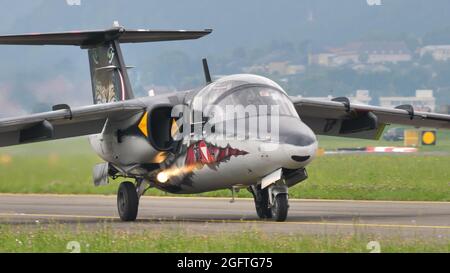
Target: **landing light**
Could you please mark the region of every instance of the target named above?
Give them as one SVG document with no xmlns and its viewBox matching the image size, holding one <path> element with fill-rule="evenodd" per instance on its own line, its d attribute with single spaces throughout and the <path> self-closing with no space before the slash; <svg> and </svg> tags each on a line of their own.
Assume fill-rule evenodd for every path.
<svg viewBox="0 0 450 273">
<path fill-rule="evenodd" d="M 158 182 L 163 183 L 167 182 L 168 178 L 168 175 L 164 172 L 160 172 L 159 174 L 158 172 L 157 178 Z"/>
</svg>

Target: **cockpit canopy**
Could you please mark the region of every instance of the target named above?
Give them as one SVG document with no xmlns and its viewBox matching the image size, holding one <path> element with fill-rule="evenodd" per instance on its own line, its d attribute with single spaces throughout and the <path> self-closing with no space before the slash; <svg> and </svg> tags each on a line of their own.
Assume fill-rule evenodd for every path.
<svg viewBox="0 0 450 273">
<path fill-rule="evenodd" d="M 254 75 L 242 74 L 224 77 L 200 90 L 194 97 L 191 102 L 191 109 L 195 112 L 203 112 L 204 116 L 216 115 L 216 120 L 221 120 L 225 118 L 224 114 L 228 107 L 243 107 L 247 112 L 247 116 L 258 115 L 275 115 L 299 117 L 292 103 L 289 98 L 280 86 L 274 82 L 266 78 Z M 221 113 L 217 117 L 217 109 Z M 215 113 L 211 115 L 211 111 Z"/>
</svg>

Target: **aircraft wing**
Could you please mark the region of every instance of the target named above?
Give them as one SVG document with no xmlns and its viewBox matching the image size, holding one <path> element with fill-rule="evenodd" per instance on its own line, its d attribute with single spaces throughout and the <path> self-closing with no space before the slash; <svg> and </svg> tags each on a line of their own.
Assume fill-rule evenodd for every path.
<svg viewBox="0 0 450 273">
<path fill-rule="evenodd" d="M 439 128 L 450 129 L 450 115 L 414 111 L 411 105 L 403 105 L 396 108 L 390 108 L 350 103 L 347 98 L 338 98 L 333 101 L 325 101 L 301 98 L 291 97 L 297 112 L 302 120 L 318 135 L 325 135 L 347 137 L 370 139 L 379 139 L 385 126 L 389 124 L 398 124 L 418 127 Z"/>
<path fill-rule="evenodd" d="M 146 30 L 142 29 L 136 30 L 130 30 L 120 27 L 116 27 L 108 30 L 76 31 L 66 32 L 44 33 L 35 33 L 15 35 L 4 35 L 0 36 L 0 44 L 29 45 L 62 45 L 87 46 L 117 39 L 121 43 L 129 43 L 152 42 L 176 40 L 180 40 L 197 39 L 206 35 L 212 32 L 212 29 L 198 30 Z"/>
<path fill-rule="evenodd" d="M 67 105 L 60 105 L 54 106 L 52 111 L 18 117 L 0 119 L 0 147 L 33 142 L 79 136 L 100 133 L 104 126 L 107 119 L 119 120 L 124 119 L 142 111 L 145 107 L 135 100 L 124 101 L 92 105 L 70 109 Z"/>
</svg>

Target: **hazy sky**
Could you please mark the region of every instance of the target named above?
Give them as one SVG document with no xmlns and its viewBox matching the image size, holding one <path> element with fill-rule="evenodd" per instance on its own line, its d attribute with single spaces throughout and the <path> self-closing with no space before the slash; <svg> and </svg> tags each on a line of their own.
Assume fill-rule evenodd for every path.
<svg viewBox="0 0 450 273">
<path fill-rule="evenodd" d="M 352 41 L 379 35 L 385 37 L 405 35 L 421 36 L 428 32 L 439 30 L 450 26 L 448 15 L 450 8 L 450 0 L 341 0 L 337 1 L 325 0 L 279 0 L 275 1 L 261 0 L 195 0 L 183 1 L 167 0 L 163 1 L 147 0 L 79 0 L 81 5 L 68 5 L 67 2 L 76 2 L 77 0 L 17 0 L 13 1 L 2 1 L 0 33 L 38 32 L 104 28 L 110 27 L 115 19 L 128 28 L 183 29 L 196 29 L 211 28 L 215 31 L 208 37 L 195 41 L 131 45 L 123 46 L 127 63 L 131 65 L 138 63 L 144 59 L 168 50 L 180 50 L 199 60 L 203 56 L 220 56 L 238 47 L 257 48 L 268 44 L 272 41 L 287 41 L 297 43 L 307 39 L 316 45 L 339 45 Z M 53 91 L 44 95 L 30 94 L 30 98 L 42 96 L 51 100 L 65 98 L 72 101 L 74 105 L 90 103 L 90 89 L 73 93 L 78 87 L 89 88 L 89 74 L 86 53 L 76 48 L 58 47 L 24 47 L 2 46 L 0 52 L 3 65 L 0 87 L 7 91 L 12 82 L 28 81 L 41 88 L 48 88 Z M 69 81 L 64 90 L 52 90 L 65 82 Z M 51 75 L 51 81 L 39 82 L 46 75 Z M 30 86 L 24 85 L 23 92 L 30 92 Z"/>
</svg>

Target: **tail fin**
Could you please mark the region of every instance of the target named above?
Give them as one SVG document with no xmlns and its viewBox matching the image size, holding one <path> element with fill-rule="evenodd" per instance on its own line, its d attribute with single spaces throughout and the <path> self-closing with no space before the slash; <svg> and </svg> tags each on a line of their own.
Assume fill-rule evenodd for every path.
<svg viewBox="0 0 450 273">
<path fill-rule="evenodd" d="M 70 45 L 79 46 L 83 49 L 88 49 L 89 62 L 90 66 L 93 97 L 94 103 L 102 103 L 120 100 L 126 100 L 134 97 L 121 50 L 120 43 L 135 43 L 177 40 L 198 39 L 212 32 L 212 30 L 208 29 L 197 31 L 173 30 L 126 30 L 122 27 L 115 27 L 107 30 L 104 30 L 34 34 L 14 35 L 0 36 L 0 44 L 33 45 Z"/>
<path fill-rule="evenodd" d="M 110 102 L 131 99 L 134 97 L 131 89 L 131 85 L 128 76 L 121 52 L 119 43 L 116 40 L 108 43 L 102 44 L 92 48 L 88 49 L 88 53 L 90 69 L 94 104 Z"/>
</svg>

